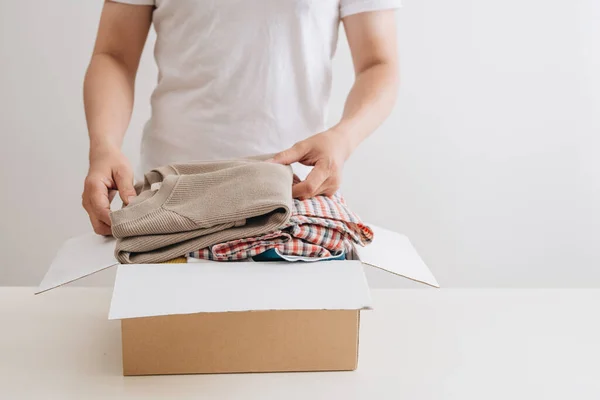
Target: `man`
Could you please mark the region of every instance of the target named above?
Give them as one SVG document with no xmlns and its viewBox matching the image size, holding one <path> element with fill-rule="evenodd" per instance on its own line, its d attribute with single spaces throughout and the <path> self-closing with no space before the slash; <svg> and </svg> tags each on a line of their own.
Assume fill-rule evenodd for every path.
<svg viewBox="0 0 600 400">
<path fill-rule="evenodd" d="M 381 124 L 391 110 L 397 93 L 398 73 L 394 9 L 400 5 L 400 0 L 113 0 L 105 2 L 95 47 L 84 85 L 84 100 L 90 140 L 90 166 L 83 194 L 83 203 L 96 233 L 110 236 L 109 204 L 117 190 L 126 205 L 134 195 L 132 168 L 120 148 L 133 108 L 135 76 L 149 29 L 153 22 L 157 34 L 155 56 L 159 71 L 158 83 L 152 97 L 152 115 L 145 127 L 142 142 L 140 172 L 172 162 L 225 159 L 277 152 L 272 161 L 286 164 L 299 163 L 313 168 L 308 175 L 296 169 L 301 180 L 293 185 L 293 197 L 306 198 L 321 194 L 331 195 L 339 188 L 343 164 L 358 145 Z M 325 114 L 331 87 L 331 61 L 336 48 L 340 20 L 344 26 L 352 55 L 356 78 L 347 99 L 341 120 L 328 130 L 325 126 Z"/>
</svg>

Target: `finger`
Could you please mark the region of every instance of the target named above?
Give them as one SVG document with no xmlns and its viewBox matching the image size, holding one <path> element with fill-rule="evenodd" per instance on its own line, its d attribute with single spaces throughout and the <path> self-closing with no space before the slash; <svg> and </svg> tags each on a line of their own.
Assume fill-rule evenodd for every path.
<svg viewBox="0 0 600 400">
<path fill-rule="evenodd" d="M 101 221 L 95 218 L 90 216 L 90 221 L 92 225 L 93 229 L 96 234 L 107 236 L 112 235 L 111 227 L 107 225 Z"/>
<path fill-rule="evenodd" d="M 112 202 L 114 198 L 117 193 L 117 191 L 115 190 L 109 190 L 108 199 L 109 197 L 109 204 L 112 204 Z"/>
<path fill-rule="evenodd" d="M 292 196 L 295 198 L 306 199 L 315 196 L 322 185 L 327 179 L 329 175 L 328 169 L 321 162 L 317 162 L 314 168 L 309 174 L 305 180 L 297 184 L 292 186 Z"/>
<path fill-rule="evenodd" d="M 305 156 L 307 152 L 306 147 L 300 141 L 290 148 L 276 154 L 273 158 L 267 161 L 286 165 L 301 161 Z"/>
<path fill-rule="evenodd" d="M 331 176 L 325 181 L 319 189 L 318 188 L 317 194 L 321 194 L 327 196 L 333 196 L 338 190 L 340 185 L 339 184 L 339 179 L 335 177 Z"/>
<path fill-rule="evenodd" d="M 86 190 L 84 202 L 84 206 L 90 217 L 98 220 L 108 226 L 111 225 L 109 214 L 110 210 L 109 189 L 99 180 L 89 180 L 86 184 Z"/>
<path fill-rule="evenodd" d="M 113 177 L 117 186 L 120 198 L 125 205 L 129 204 L 130 197 L 135 197 L 136 193 L 133 184 L 133 174 L 131 170 L 128 166 L 122 165 L 124 166 L 117 167 L 113 173 Z"/>
<path fill-rule="evenodd" d="M 327 187 L 319 190 L 319 194 L 322 194 L 329 197 L 333 196 L 337 191 L 337 188 L 333 187 Z"/>
</svg>

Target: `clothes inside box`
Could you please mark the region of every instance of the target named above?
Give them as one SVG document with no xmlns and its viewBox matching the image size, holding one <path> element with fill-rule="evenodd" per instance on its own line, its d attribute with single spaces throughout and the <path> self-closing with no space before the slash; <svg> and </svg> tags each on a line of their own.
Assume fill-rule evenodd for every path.
<svg viewBox="0 0 600 400">
<path fill-rule="evenodd" d="M 291 192 L 293 175 L 290 167 L 268 162 L 255 158 L 213 162 L 201 162 L 169 165 L 155 169 L 146 174 L 143 184 L 137 186 L 139 196 L 127 206 L 112 213 L 113 235 L 118 238 L 115 253 L 120 263 L 156 263 L 184 257 L 217 261 L 234 261 L 247 260 L 304 262 L 345 259 L 355 245 L 366 246 L 373 240 L 373 233 L 347 205 L 340 193 L 329 196 L 320 195 L 304 200 L 292 199 Z"/>
</svg>

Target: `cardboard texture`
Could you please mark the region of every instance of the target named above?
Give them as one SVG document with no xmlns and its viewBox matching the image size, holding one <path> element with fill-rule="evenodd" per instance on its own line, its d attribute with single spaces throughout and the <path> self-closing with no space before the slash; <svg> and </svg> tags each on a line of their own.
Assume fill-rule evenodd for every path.
<svg viewBox="0 0 600 400">
<path fill-rule="evenodd" d="M 123 375 L 211 373 L 303 371 L 352 370 L 357 366 L 359 310 L 324 311 L 320 310 L 280 310 L 216 313 L 203 313 L 129 319 L 122 320 L 123 362 Z"/>
<path fill-rule="evenodd" d="M 390 278 L 400 276 L 435 287 L 438 283 L 407 238 L 397 233 L 372 225 L 376 239 L 368 246 L 355 248 L 350 260 L 309 263 L 279 263 L 245 262 L 221 263 L 209 261 L 185 264 L 118 265 L 109 318 L 122 320 L 123 370 L 125 375 L 202 373 L 352 370 L 357 367 L 360 310 L 371 309 L 371 299 L 363 268 L 374 267 L 390 272 Z M 114 240 L 90 234 L 68 240 L 59 251 L 37 291 L 41 293 L 118 264 L 113 256 Z"/>
</svg>

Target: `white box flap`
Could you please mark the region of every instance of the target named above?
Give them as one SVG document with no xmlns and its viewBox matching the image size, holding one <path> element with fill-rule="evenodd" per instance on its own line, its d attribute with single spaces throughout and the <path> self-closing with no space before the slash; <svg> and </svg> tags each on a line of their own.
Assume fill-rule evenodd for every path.
<svg viewBox="0 0 600 400">
<path fill-rule="evenodd" d="M 114 256 L 115 239 L 111 237 L 104 237 L 91 233 L 67 240 L 59 250 L 51 265 L 36 292 L 38 294 L 43 292 L 74 281 L 90 275 L 99 271 L 118 264 Z"/>
<path fill-rule="evenodd" d="M 365 247 L 355 246 L 355 253 L 362 262 L 369 265 L 403 277 L 435 287 L 439 287 L 435 278 L 412 245 L 409 239 L 405 236 L 395 232 L 369 224 L 367 225 L 372 228 L 374 235 L 374 239 L 372 243 Z"/>
<path fill-rule="evenodd" d="M 242 262 L 211 264 L 213 263 L 124 265 L 118 267 L 110 310 L 109 319 L 116 319 L 205 312 L 219 312 L 261 310 L 276 310 L 365 309 L 371 307 L 371 298 L 361 261 L 330 261 L 319 263 L 294 264 L 274 262 L 266 263 Z"/>
</svg>

